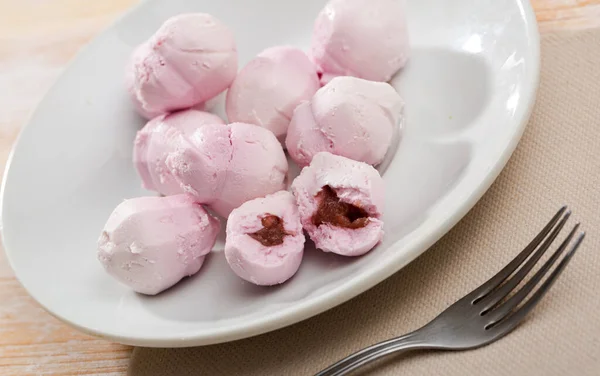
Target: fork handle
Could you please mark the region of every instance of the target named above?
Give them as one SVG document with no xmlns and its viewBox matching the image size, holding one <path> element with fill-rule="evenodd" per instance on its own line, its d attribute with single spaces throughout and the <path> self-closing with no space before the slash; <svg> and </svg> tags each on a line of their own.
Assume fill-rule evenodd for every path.
<svg viewBox="0 0 600 376">
<path fill-rule="evenodd" d="M 417 329 L 417 331 L 398 337 L 378 343 L 357 352 L 341 360 L 315 375 L 316 376 L 340 376 L 345 375 L 368 363 L 393 353 L 401 353 L 413 350 L 431 348 L 422 339 Z"/>
</svg>

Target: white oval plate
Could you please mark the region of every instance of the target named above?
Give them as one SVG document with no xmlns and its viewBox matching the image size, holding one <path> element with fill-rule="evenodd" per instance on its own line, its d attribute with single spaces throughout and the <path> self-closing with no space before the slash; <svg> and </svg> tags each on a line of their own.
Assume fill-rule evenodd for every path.
<svg viewBox="0 0 600 376">
<path fill-rule="evenodd" d="M 262 49 L 279 43 L 307 47 L 315 17 L 324 4 L 323 0 L 286 1 L 186 0 L 165 1 L 151 0 L 141 4 L 85 48 L 46 96 L 19 137 L 7 170 L 2 191 L 3 237 L 8 258 L 18 278 L 31 295 L 51 313 L 81 330 L 125 344 L 168 347 L 203 345 L 243 338 L 286 326 L 327 310 L 363 292 L 405 266 L 438 240 L 476 203 L 502 169 L 517 144 L 533 105 L 539 74 L 539 37 L 533 12 L 527 0 L 408 0 L 408 14 L 412 45 L 411 63 L 392 82 L 405 98 L 407 119 L 402 142 L 384 176 L 387 186 L 384 242 L 364 257 L 350 259 L 309 249 L 297 275 L 281 287 L 263 288 L 245 283 L 231 272 L 224 259 L 221 240 L 199 273 L 156 297 L 135 294 L 106 275 L 96 258 L 96 241 L 104 223 L 113 208 L 124 199 L 152 193 L 143 191 L 131 161 L 132 141 L 142 122 L 134 113 L 123 88 L 123 67 L 133 47 L 150 35 L 167 18 L 182 12 L 201 11 L 216 15 L 235 30 L 242 65 Z"/>
</svg>

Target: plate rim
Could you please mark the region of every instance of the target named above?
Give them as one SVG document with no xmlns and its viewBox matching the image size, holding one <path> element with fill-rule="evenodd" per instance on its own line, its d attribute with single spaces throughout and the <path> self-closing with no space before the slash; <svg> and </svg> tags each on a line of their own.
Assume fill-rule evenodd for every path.
<svg viewBox="0 0 600 376">
<path fill-rule="evenodd" d="M 404 257 L 390 262 L 377 269 L 363 273 L 352 283 L 335 288 L 305 302 L 262 317 L 247 324 L 238 323 L 221 328 L 214 328 L 209 332 L 189 334 L 189 336 L 133 337 L 80 325 L 57 313 L 42 303 L 19 277 L 5 241 L 4 206 L 7 178 L 11 169 L 14 153 L 20 143 L 23 134 L 38 110 L 39 104 L 30 113 L 19 133 L 9 153 L 0 187 L 0 234 L 7 262 L 13 271 L 14 276 L 38 305 L 52 316 L 84 333 L 123 344 L 133 346 L 179 348 L 222 343 L 254 336 L 283 328 L 315 316 L 346 302 L 372 288 L 403 268 L 425 252 L 455 226 L 475 205 L 487 191 L 499 175 L 512 155 L 522 137 L 534 107 L 540 79 L 540 35 L 536 17 L 531 3 L 526 0 L 514 0 L 519 7 L 525 23 L 532 60 L 533 75 L 525 77 L 523 91 L 529 103 L 524 105 L 520 114 L 514 113 L 517 124 L 514 133 L 505 148 L 484 177 L 480 184 L 476 186 L 466 199 L 455 206 L 455 210 L 440 220 L 439 224 L 428 233 L 404 249 Z M 114 27 L 143 6 L 145 2 L 141 2 L 126 11 L 77 52 L 48 90 L 40 102 L 53 90 L 61 78 L 91 45 L 99 37 L 107 30 Z"/>
</svg>

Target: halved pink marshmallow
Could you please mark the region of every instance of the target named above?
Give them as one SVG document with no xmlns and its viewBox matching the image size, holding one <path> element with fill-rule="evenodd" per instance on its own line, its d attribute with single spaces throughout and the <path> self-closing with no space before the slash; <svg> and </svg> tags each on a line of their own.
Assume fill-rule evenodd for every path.
<svg viewBox="0 0 600 376">
<path fill-rule="evenodd" d="M 229 125 L 208 125 L 201 127 L 197 135 L 191 138 L 189 143 L 182 142 L 180 147 L 167 158 L 166 164 L 185 191 L 197 197 L 202 203 L 206 204 L 218 214 L 226 218 L 232 210 L 249 200 L 279 191 L 285 188 L 288 165 L 284 151 L 272 132 L 256 125 L 240 123 L 234 123 Z"/>
<path fill-rule="evenodd" d="M 247 202 L 232 211 L 227 221 L 227 234 L 225 248 L 225 254 L 227 261 L 234 272 L 243 279 L 258 285 L 273 285 L 283 283 L 296 273 L 302 260 L 305 239 L 297 207 L 293 195 L 286 191 L 281 191 L 262 198 L 258 198 Z"/>
<path fill-rule="evenodd" d="M 305 102 L 298 106 L 294 112 L 288 131 L 286 142 L 287 150 L 294 161 L 301 166 L 307 166 L 315 154 L 324 151 L 373 165 L 377 165 L 382 162 L 390 145 L 395 132 L 400 132 L 400 119 L 402 118 L 404 102 L 394 88 L 387 83 L 375 82 L 352 77 L 337 77 L 317 91 L 310 102 Z"/>
<path fill-rule="evenodd" d="M 165 197 L 141 197 L 128 200 L 120 204 L 110 216 L 98 241 L 98 258 L 108 273 L 137 292 L 150 295 L 156 294 L 174 285 L 184 277 L 193 275 L 200 269 L 207 254 L 211 251 L 220 229 L 220 222 L 209 214 L 190 195 L 176 195 Z"/>
<path fill-rule="evenodd" d="M 196 106 L 216 96 L 229 87 L 237 73 L 237 52 L 233 32 L 212 15 L 201 13 L 180 14 L 167 20 L 149 40 L 138 47 L 132 55 L 131 62 L 127 69 L 126 84 L 131 97 L 136 108 L 141 115 L 149 119 L 165 113 Z"/>
<path fill-rule="evenodd" d="M 259 125 L 273 132 L 283 144 L 294 109 L 304 100 L 309 100 L 320 87 L 318 75 L 315 67 L 304 52 L 298 48 L 286 46 L 279 46 L 266 49 L 243 68 L 236 77 L 227 94 L 226 108 L 229 121 L 234 122 L 241 122 Z"/>
<path fill-rule="evenodd" d="M 327 252 L 331 252 L 346 256 L 360 256 L 371 250 L 383 237 L 383 223 L 381 219 L 384 202 L 384 182 L 380 175 L 371 165 L 323 152 L 315 155 L 310 165 L 304 168 L 301 173 L 294 181 L 291 188 L 299 208 L 302 225 L 317 247 Z"/>
<path fill-rule="evenodd" d="M 330 0 L 318 16 L 313 31 L 311 54 L 322 76 L 321 81 L 325 84 L 335 77 L 340 76 L 352 76 L 374 81 L 388 82 L 395 73 L 405 65 L 409 54 L 409 45 L 404 0 Z"/>
<path fill-rule="evenodd" d="M 134 146 L 133 158 L 134 164 L 142 180 L 143 188 L 158 192 L 165 195 L 184 193 L 179 181 L 174 177 L 165 162 L 170 153 L 181 147 L 181 143 L 189 143 L 192 138 L 198 138 L 203 132 L 200 128 L 207 124 L 225 124 L 218 116 L 209 113 L 193 110 L 185 110 L 178 112 L 156 117 L 137 133 Z"/>
</svg>

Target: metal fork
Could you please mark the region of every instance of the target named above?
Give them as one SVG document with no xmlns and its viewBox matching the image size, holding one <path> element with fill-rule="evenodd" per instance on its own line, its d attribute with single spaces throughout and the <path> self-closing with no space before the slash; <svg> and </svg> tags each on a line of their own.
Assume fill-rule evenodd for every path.
<svg viewBox="0 0 600 376">
<path fill-rule="evenodd" d="M 449 307 L 429 323 L 414 332 L 373 345 L 349 356 L 320 372 L 315 376 L 336 376 L 345 375 L 368 363 L 390 354 L 422 349 L 453 350 L 466 350 L 486 345 L 501 338 L 515 328 L 538 303 L 567 265 L 583 240 L 585 233 L 579 233 L 571 247 L 555 269 L 549 273 L 552 267 L 569 246 L 580 225 L 576 224 L 561 245 L 534 275 L 520 289 L 516 288 L 539 260 L 557 237 L 571 214 L 565 206 L 561 208 L 529 245 L 496 275 Z M 548 273 L 547 278 L 528 300 L 524 300 Z M 517 290 L 513 295 L 509 296 L 513 290 Z"/>
</svg>

